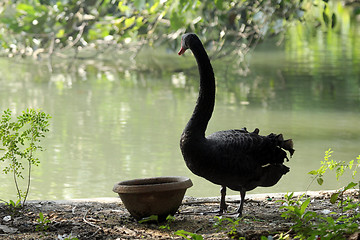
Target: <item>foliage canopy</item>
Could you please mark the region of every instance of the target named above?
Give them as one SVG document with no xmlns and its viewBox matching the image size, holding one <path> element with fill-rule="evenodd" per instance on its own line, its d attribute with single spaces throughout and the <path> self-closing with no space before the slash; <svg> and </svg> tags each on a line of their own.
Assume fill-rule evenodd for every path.
<svg viewBox="0 0 360 240">
<path fill-rule="evenodd" d="M 17 1 L 5 0 L 0 6 L 0 49 L 9 56 L 17 55 L 38 57 L 42 55 L 60 55 L 66 50 L 72 49 L 76 53 L 89 46 L 99 50 L 109 46 L 117 46 L 119 50 L 131 50 L 138 51 L 143 45 L 157 46 L 166 42 L 170 48 L 177 48 L 178 41 L 173 41 L 185 32 L 195 32 L 202 36 L 203 41 L 216 52 L 218 57 L 234 53 L 241 57 L 251 46 L 255 44 L 267 34 L 280 34 L 292 21 L 302 20 L 306 11 L 314 7 L 319 9 L 323 16 L 321 21 L 327 20 L 329 26 L 335 24 L 336 16 L 329 10 L 327 0 L 253 0 L 249 1 L 241 0 L 190 1 L 178 0 L 153 0 L 149 1 L 141 0 L 130 1 L 126 0 L 59 0 L 21 0 Z"/>
</svg>

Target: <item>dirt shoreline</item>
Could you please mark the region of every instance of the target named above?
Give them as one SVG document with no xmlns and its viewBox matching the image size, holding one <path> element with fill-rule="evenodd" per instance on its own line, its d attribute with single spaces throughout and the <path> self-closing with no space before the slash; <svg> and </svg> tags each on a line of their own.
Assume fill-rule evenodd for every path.
<svg viewBox="0 0 360 240">
<path fill-rule="evenodd" d="M 270 193 L 266 194 L 248 194 L 244 208 L 243 217 L 236 226 L 228 222 L 220 227 L 213 227 L 217 220 L 214 214 L 201 214 L 206 212 L 219 210 L 219 197 L 201 198 L 185 197 L 174 220 L 168 224 L 164 223 L 139 223 L 131 217 L 119 198 L 105 198 L 62 200 L 35 200 L 29 201 L 26 207 L 18 213 L 11 213 L 4 204 L 0 204 L 0 239 L 64 239 L 74 237 L 81 239 L 184 239 L 173 233 L 178 230 L 183 230 L 201 235 L 205 239 L 227 239 L 233 236 L 238 237 L 243 236 L 247 239 L 258 239 L 262 236 L 276 237 L 276 233 L 289 231 L 292 222 L 281 217 L 280 203 L 275 200 L 283 199 L 284 193 Z M 337 212 L 337 206 L 330 203 L 329 198 L 333 191 L 310 191 L 305 193 L 312 198 L 309 209 L 321 213 L 327 214 L 331 211 Z M 229 196 L 225 199 L 229 205 L 229 211 L 235 211 L 239 202 L 239 196 Z M 46 224 L 38 223 L 40 211 L 50 222 Z M 294 196 L 301 196 L 303 192 L 297 192 Z M 232 234 L 228 234 L 231 230 L 235 230 Z M 38 230 L 43 226 L 48 228 Z"/>
</svg>

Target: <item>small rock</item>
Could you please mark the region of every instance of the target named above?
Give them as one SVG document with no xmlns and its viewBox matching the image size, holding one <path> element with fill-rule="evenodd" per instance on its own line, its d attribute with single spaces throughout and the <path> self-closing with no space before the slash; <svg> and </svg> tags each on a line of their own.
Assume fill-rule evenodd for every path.
<svg viewBox="0 0 360 240">
<path fill-rule="evenodd" d="M 10 216 L 5 216 L 3 219 L 3 221 L 7 222 L 11 220 L 11 216 L 9 215 Z"/>
<path fill-rule="evenodd" d="M 332 212 L 332 211 L 329 210 L 329 209 L 325 209 L 320 212 L 326 215 Z"/>
<path fill-rule="evenodd" d="M 68 234 L 58 234 L 57 239 L 60 240 L 71 239 L 75 236 L 72 235 L 72 233 Z"/>
<path fill-rule="evenodd" d="M 354 233 L 350 236 L 349 237 L 348 239 L 351 240 L 356 240 L 360 238 L 360 232 L 356 232 Z"/>
<path fill-rule="evenodd" d="M 5 225 L 0 225 L 0 230 L 7 234 L 12 234 L 17 232 L 18 230 L 17 228 L 9 227 Z"/>
</svg>

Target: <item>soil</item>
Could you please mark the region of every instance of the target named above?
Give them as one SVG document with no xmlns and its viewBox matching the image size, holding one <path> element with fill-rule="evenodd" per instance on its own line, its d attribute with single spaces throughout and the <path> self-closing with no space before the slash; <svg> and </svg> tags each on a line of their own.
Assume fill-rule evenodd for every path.
<svg viewBox="0 0 360 240">
<path fill-rule="evenodd" d="M 200 235 L 205 239 L 226 239 L 244 237 L 248 239 L 260 239 L 261 235 L 275 240 L 279 232 L 289 232 L 291 221 L 280 217 L 283 210 L 279 209 L 281 203 L 276 201 L 282 198 L 284 194 L 271 194 L 267 195 L 254 195 L 246 198 L 243 215 L 237 226 L 226 220 L 220 228 L 213 225 L 218 221 L 215 213 L 203 213 L 218 210 L 219 204 L 219 198 L 199 198 L 185 197 L 175 217 L 172 222 L 154 223 L 148 222 L 140 223 L 133 219 L 119 199 L 56 201 L 29 201 L 23 210 L 11 212 L 7 206 L 0 204 L 0 239 L 107 239 L 185 239 L 173 233 L 179 230 L 183 230 Z M 330 192 L 318 192 L 310 195 L 312 200 L 308 209 L 327 215 L 331 211 L 338 212 L 337 204 L 331 204 L 329 200 Z M 236 211 L 239 202 L 238 198 L 231 197 L 227 199 L 229 211 Z M 39 213 L 43 213 L 44 218 L 50 221 L 45 224 L 39 224 Z M 231 231 L 235 227 L 236 231 Z"/>
</svg>

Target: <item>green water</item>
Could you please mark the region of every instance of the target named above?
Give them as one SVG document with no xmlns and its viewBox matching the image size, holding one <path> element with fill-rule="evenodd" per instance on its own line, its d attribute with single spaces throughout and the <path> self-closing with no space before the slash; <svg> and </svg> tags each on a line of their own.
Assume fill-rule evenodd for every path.
<svg viewBox="0 0 360 240">
<path fill-rule="evenodd" d="M 179 138 L 195 104 L 198 88 L 198 77 L 196 68 L 184 70 L 181 66 L 195 65 L 195 61 L 189 52 L 183 59 L 174 53 L 163 54 L 158 59 L 156 53 L 147 53 L 148 62 L 155 62 L 157 67 L 147 71 L 138 71 L 106 63 L 80 62 L 55 63 L 51 74 L 46 62 L 21 61 L 4 58 L 0 59 L 0 110 L 9 108 L 18 113 L 27 107 L 40 108 L 51 115 L 51 130 L 43 142 L 47 150 L 39 153 L 41 164 L 33 169 L 30 199 L 61 199 L 103 197 L 116 197 L 111 188 L 116 182 L 136 178 L 173 175 L 189 176 L 195 185 L 186 192 L 189 196 L 219 196 L 219 187 L 191 173 L 186 167 L 179 150 Z M 317 45 L 301 46 L 288 42 L 279 47 L 269 43 L 262 44 L 248 56 L 248 75 L 244 77 L 234 63 L 218 60 L 213 62 L 217 80 L 217 96 L 215 109 L 207 133 L 226 129 L 247 127 L 250 131 L 258 127 L 261 134 L 283 133 L 285 138 L 293 138 L 296 152 L 288 164 L 292 170 L 275 186 L 270 188 L 257 188 L 251 193 L 303 191 L 307 188 L 311 180 L 307 172 L 318 168 L 326 150 L 332 147 L 334 159 L 348 161 L 357 157 L 360 153 L 360 65 L 359 42 L 346 41 L 350 44 L 324 42 Z M 16 193 L 11 176 L 0 174 L 0 199 L 15 199 Z M 338 183 L 331 173 L 323 186 L 311 185 L 310 189 L 336 189 L 350 179 L 346 177 Z M 231 191 L 227 194 L 239 194 Z M 178 67 L 170 69 L 169 65 Z"/>
</svg>

